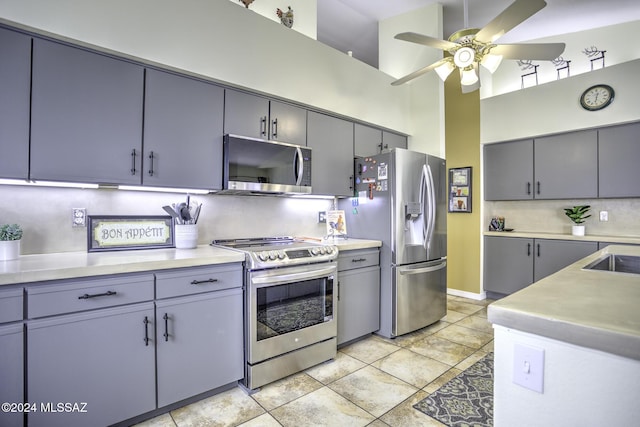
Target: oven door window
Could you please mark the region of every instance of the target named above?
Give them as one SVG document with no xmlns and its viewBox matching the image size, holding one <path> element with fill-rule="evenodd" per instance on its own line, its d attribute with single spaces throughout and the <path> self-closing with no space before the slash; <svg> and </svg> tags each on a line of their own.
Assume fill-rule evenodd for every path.
<svg viewBox="0 0 640 427">
<path fill-rule="evenodd" d="M 315 325 L 332 320 L 333 316 L 333 278 L 322 278 L 279 285 L 269 286 L 256 289 L 257 295 L 257 341 L 299 330 Z"/>
</svg>

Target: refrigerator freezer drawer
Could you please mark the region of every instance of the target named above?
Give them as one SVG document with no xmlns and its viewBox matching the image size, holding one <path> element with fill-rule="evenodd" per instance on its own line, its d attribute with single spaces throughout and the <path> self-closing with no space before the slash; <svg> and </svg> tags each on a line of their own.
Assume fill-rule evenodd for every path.
<svg viewBox="0 0 640 427">
<path fill-rule="evenodd" d="M 394 336 L 402 335 L 427 326 L 443 318 L 446 314 L 446 260 L 435 261 L 395 267 L 394 280 L 394 309 L 392 331 Z"/>
</svg>

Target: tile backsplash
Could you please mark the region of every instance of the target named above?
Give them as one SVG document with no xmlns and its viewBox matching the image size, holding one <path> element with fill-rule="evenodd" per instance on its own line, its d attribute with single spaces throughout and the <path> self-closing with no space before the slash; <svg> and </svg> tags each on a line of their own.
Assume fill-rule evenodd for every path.
<svg viewBox="0 0 640 427">
<path fill-rule="evenodd" d="M 162 193 L 99 189 L 58 188 L 0 185 L 0 223 L 20 223 L 24 231 L 21 248 L 21 254 L 87 251 L 87 229 L 83 227 L 72 227 L 72 208 L 86 208 L 88 215 L 166 215 L 161 206 L 186 200 L 186 194 L 174 193 Z M 199 233 L 198 244 L 208 244 L 214 239 L 284 235 L 320 237 L 326 233 L 325 224 L 317 224 L 318 212 L 331 209 L 332 200 L 255 196 L 209 195 L 192 195 L 195 200 L 203 203 L 199 221 Z"/>
<path fill-rule="evenodd" d="M 505 216 L 505 227 L 524 232 L 541 232 L 567 234 L 571 234 L 571 222 L 564 212 L 564 208 L 580 205 L 591 205 L 591 217 L 587 219 L 585 223 L 587 235 L 628 236 L 640 237 L 640 198 L 631 198 L 627 199 L 602 199 L 558 200 L 506 201 L 489 201 L 484 203 L 483 218 L 483 227 L 486 231 L 493 216 Z M 599 211 L 608 211 L 608 221 L 599 221 Z"/>
</svg>

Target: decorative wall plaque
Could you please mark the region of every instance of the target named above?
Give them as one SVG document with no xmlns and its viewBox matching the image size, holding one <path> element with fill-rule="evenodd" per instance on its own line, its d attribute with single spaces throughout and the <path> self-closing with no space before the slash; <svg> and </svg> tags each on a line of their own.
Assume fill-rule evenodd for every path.
<svg viewBox="0 0 640 427">
<path fill-rule="evenodd" d="M 174 236 L 173 219 L 169 216 L 88 216 L 88 252 L 159 248 L 167 248 L 174 247 Z"/>
</svg>

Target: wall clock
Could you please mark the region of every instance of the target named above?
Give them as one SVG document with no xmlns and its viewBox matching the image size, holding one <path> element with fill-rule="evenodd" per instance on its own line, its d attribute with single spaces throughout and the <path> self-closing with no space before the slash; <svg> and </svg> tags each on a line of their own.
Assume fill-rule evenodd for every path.
<svg viewBox="0 0 640 427">
<path fill-rule="evenodd" d="M 613 88 L 611 86 L 604 84 L 599 84 L 587 88 L 582 94 L 580 98 L 580 104 L 585 110 L 592 111 L 600 110 L 610 105 L 614 98 L 615 93 Z"/>
</svg>

